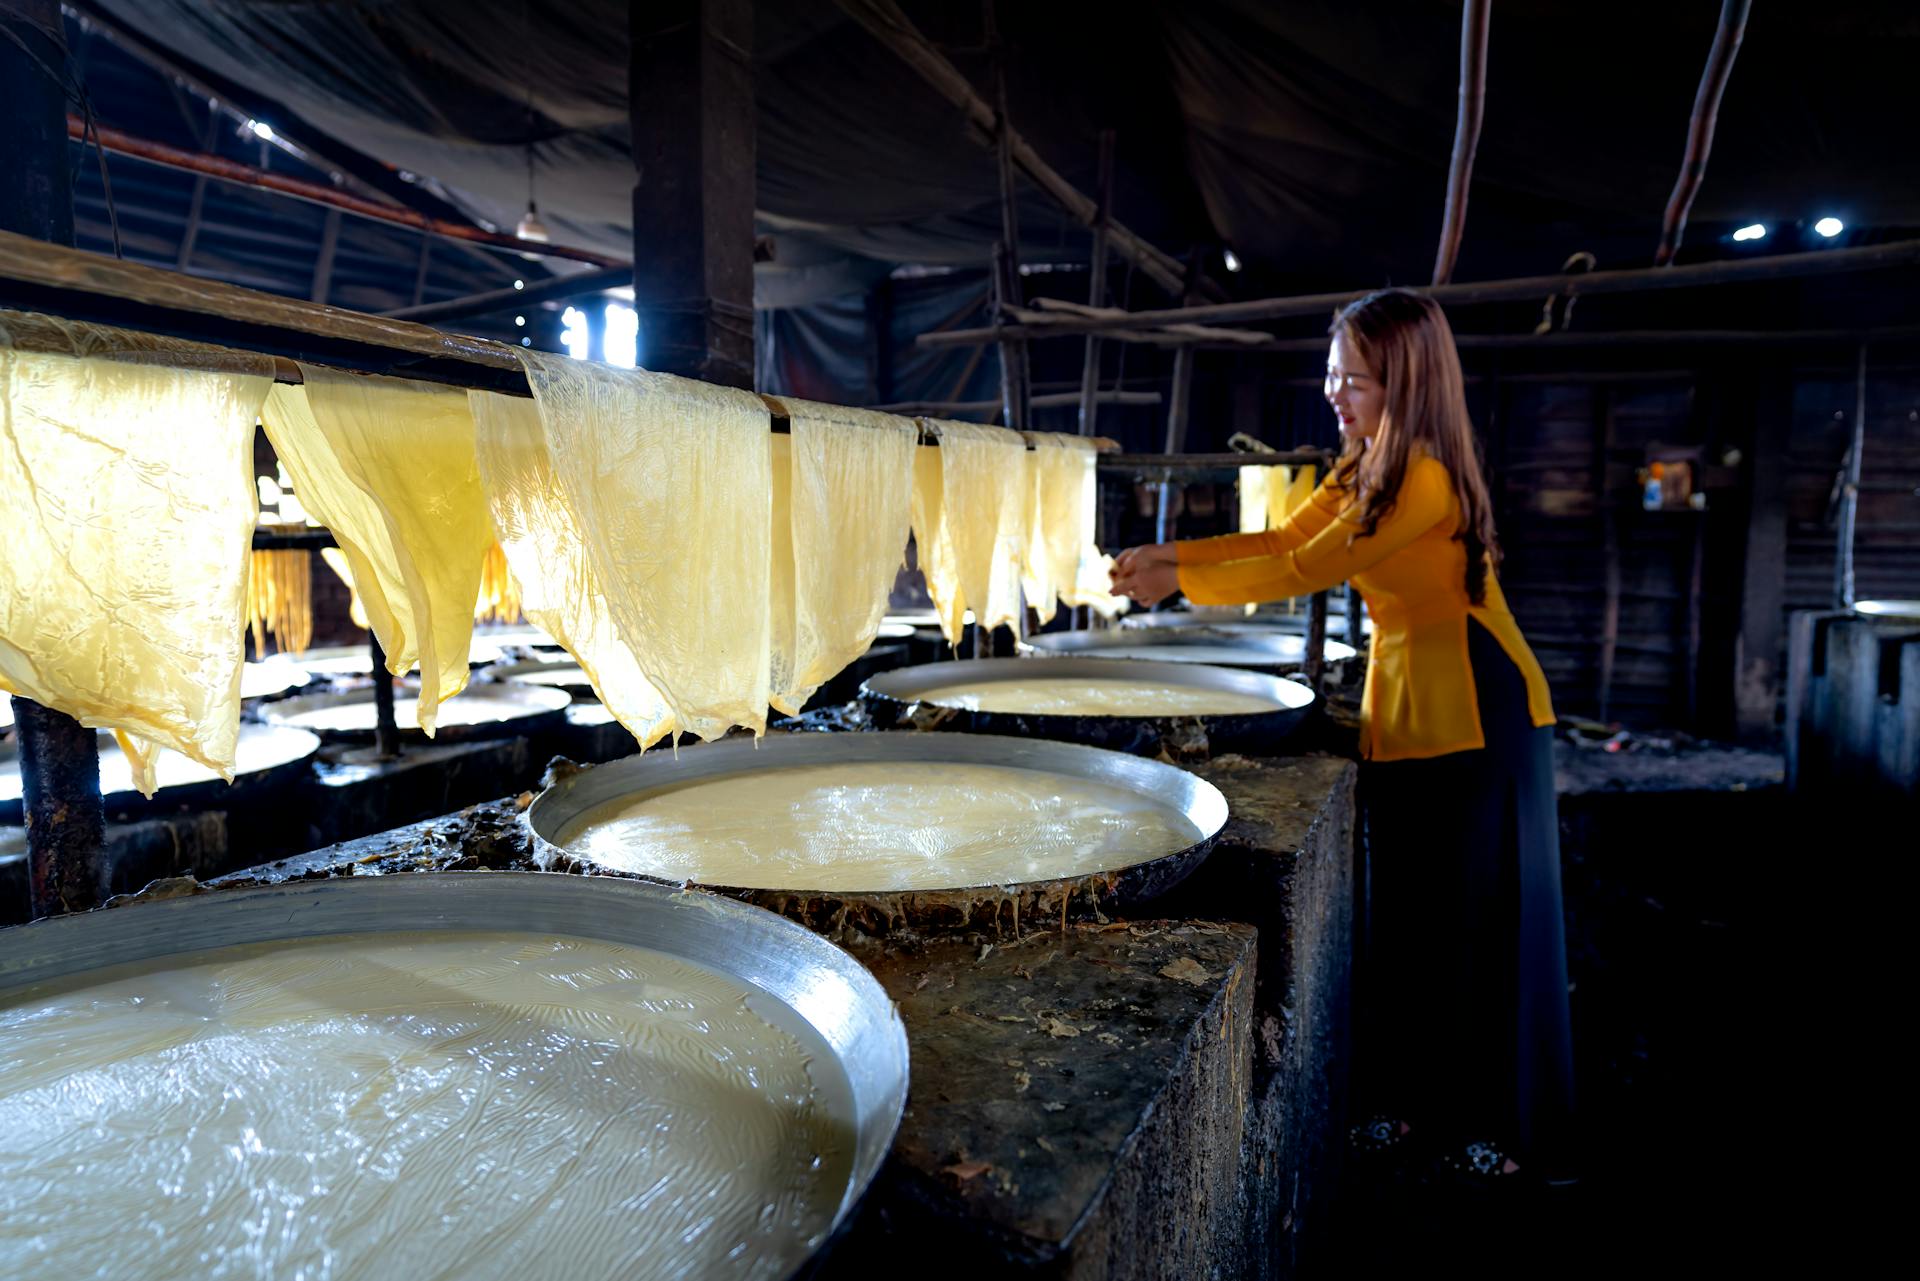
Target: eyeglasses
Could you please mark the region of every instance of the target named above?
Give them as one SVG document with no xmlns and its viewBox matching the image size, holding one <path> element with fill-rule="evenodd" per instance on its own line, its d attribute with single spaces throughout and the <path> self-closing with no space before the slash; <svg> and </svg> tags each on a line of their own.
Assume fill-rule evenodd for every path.
<svg viewBox="0 0 1920 1281">
<path fill-rule="evenodd" d="M 1357 373 L 1343 373 L 1329 369 L 1326 374 L 1323 384 L 1326 394 L 1330 395 L 1337 389 L 1343 386 L 1349 391 L 1358 391 L 1367 379 L 1368 375 Z"/>
</svg>

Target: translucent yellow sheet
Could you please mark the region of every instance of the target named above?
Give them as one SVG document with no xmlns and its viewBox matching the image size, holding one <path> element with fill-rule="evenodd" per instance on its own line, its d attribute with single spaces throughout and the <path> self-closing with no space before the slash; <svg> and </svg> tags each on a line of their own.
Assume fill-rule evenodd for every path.
<svg viewBox="0 0 1920 1281">
<path fill-rule="evenodd" d="M 1020 571 L 1029 535 L 1024 525 L 1028 508 L 1023 487 L 1030 483 L 1021 434 L 992 426 L 934 420 L 920 420 L 939 440 L 937 465 L 922 461 L 916 464 L 915 536 L 930 591 L 949 642 L 957 645 L 965 609 L 973 609 L 980 625 L 988 629 L 1012 624 L 1018 612 Z M 930 489 L 934 470 L 940 479 L 937 524 L 921 524 L 934 518 Z"/>
<path fill-rule="evenodd" d="M 0 690 L 19 694 L 117 734 L 142 792 L 153 793 L 156 750 L 173 749 L 231 779 L 238 732 L 249 550 L 258 505 L 252 478 L 252 431 L 272 370 L 263 358 L 41 317 L 0 312 L 0 511 L 4 511 L 4 554 L 0 554 Z M 190 351 L 196 364 L 218 366 L 222 373 L 169 367 Z"/>
<path fill-rule="evenodd" d="M 714 739 L 735 724 L 764 731 L 770 666 L 769 600 L 771 457 L 770 415 L 764 402 L 750 393 L 641 370 L 621 369 L 523 350 L 555 478 L 570 505 L 616 633 L 672 713 L 674 730 Z"/>
<path fill-rule="evenodd" d="M 1028 559 L 1031 572 L 1027 602 L 1038 609 L 1042 623 L 1054 617 L 1056 598 L 1079 604 L 1080 561 L 1093 549 L 1093 512 L 1086 499 L 1095 447 L 1089 439 L 1055 433 L 1028 432 L 1025 437 L 1034 448 L 1029 456 L 1033 475 L 1035 514 L 1029 541 Z"/>
<path fill-rule="evenodd" d="M 672 729 L 672 714 L 615 628 L 607 591 L 601 586 L 569 495 L 552 464 L 540 413 L 533 399 L 477 391 L 469 393 L 476 430 L 476 450 L 495 528 L 521 592 L 521 607 L 528 621 L 551 635 L 578 661 L 604 705 L 646 748 Z"/>
<path fill-rule="evenodd" d="M 785 398 L 778 402 L 790 420 L 790 435 L 773 437 L 773 555 L 771 569 L 771 704 L 788 715 L 796 715 L 814 691 L 870 647 L 884 615 L 908 536 L 917 427 L 909 419 Z"/>
<path fill-rule="evenodd" d="M 1316 484 L 1316 468 L 1310 464 L 1298 467 L 1280 466 L 1243 466 L 1238 470 L 1239 514 L 1239 533 L 1258 533 L 1278 526 L 1310 499 Z M 1257 606 L 1249 603 L 1243 612 L 1250 616 L 1256 612 Z"/>
<path fill-rule="evenodd" d="M 1286 468 L 1255 465 L 1238 468 L 1239 533 L 1260 533 L 1277 524 L 1279 514 L 1271 500 L 1271 492 L 1275 481 L 1284 494 Z"/>
<path fill-rule="evenodd" d="M 302 365 L 305 386 L 275 386 L 262 413 L 267 433 L 307 512 L 334 532 L 392 674 L 402 675 L 418 663 L 421 674 L 421 729 L 432 735 L 437 704 L 457 694 L 468 683 L 468 654 L 483 559 L 494 540 L 475 457 L 473 425 L 465 391 L 407 380 L 353 375 Z"/>
<path fill-rule="evenodd" d="M 1062 435 L 1036 437 L 1036 455 L 1049 471 L 1043 519 L 1047 527 L 1049 555 L 1058 567 L 1060 600 L 1071 606 L 1086 606 L 1109 620 L 1128 610 L 1130 601 L 1110 594 L 1112 557 L 1102 553 L 1097 544 L 1098 501 L 1094 445 L 1090 440 Z M 1071 572 L 1066 569 L 1070 557 L 1073 565 Z"/>
</svg>

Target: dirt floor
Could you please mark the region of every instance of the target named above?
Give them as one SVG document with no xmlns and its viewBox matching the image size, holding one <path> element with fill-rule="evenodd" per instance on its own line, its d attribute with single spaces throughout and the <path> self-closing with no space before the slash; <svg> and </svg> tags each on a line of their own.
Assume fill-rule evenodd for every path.
<svg viewBox="0 0 1920 1281">
<path fill-rule="evenodd" d="M 1812 1048 L 1809 1024 L 1819 1026 L 1826 913 L 1807 910 L 1819 883 L 1801 875 L 1817 815 L 1796 814 L 1765 755 L 1644 752 L 1618 756 L 1563 749 L 1561 809 L 1574 1026 L 1584 1148 L 1577 1185 L 1463 1187 L 1435 1173 L 1417 1147 L 1403 1160 L 1374 1167 L 1349 1160 L 1335 1212 L 1302 1277 L 1450 1274 L 1455 1268 L 1505 1276 L 1676 1276 L 1706 1268 L 1719 1275 L 1797 1275 L 1814 1229 L 1821 1229 L 1821 1272 L 1831 1276 L 1834 1244 L 1819 1191 L 1841 1172 L 1821 1137 L 1837 1103 L 1826 1092 L 1832 1062 Z"/>
</svg>

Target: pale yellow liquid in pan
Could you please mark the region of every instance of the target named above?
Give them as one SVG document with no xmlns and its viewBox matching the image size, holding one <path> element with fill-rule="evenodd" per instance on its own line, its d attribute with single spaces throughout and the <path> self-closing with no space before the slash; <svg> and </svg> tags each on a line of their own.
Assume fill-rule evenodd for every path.
<svg viewBox="0 0 1920 1281">
<path fill-rule="evenodd" d="M 488 697 L 482 694 L 463 694 L 439 705 L 437 723 L 441 727 L 495 723 L 548 710 L 524 702 Z M 279 722 L 317 731 L 373 731 L 376 727 L 376 705 L 370 700 L 314 708 L 283 719 Z M 396 694 L 394 707 L 396 724 L 401 729 L 417 728 L 418 698 Z"/>
<path fill-rule="evenodd" d="M 1060 678 L 971 683 L 940 687 L 918 695 L 919 702 L 993 713 L 1113 716 L 1189 716 L 1258 714 L 1282 710 L 1273 700 L 1237 691 L 1193 686 L 1172 686 L 1136 681 L 1093 678 Z"/>
<path fill-rule="evenodd" d="M 784 1277 L 828 1231 L 849 1175 L 853 1138 L 798 1041 L 749 1008 L 750 988 L 643 947 L 519 933 L 418 932 L 356 935 L 217 949 L 153 968 L 126 966 L 55 987 L 0 995 L 0 1271 L 10 1278 L 438 1279 Z"/>
<path fill-rule="evenodd" d="M 1290 655 L 1254 647 L 1192 642 L 1111 646 L 1087 653 L 1086 657 L 1147 659 L 1165 661 L 1260 665 L 1267 666 L 1298 660 Z"/>
<path fill-rule="evenodd" d="M 1201 839 L 1198 830 L 1178 811 L 1131 791 L 1081 778 L 999 766 L 903 761 L 792 767 L 730 776 L 644 797 L 617 799 L 584 816 L 561 834 L 564 848 L 605 867 L 670 879 L 749 888 L 836 891 L 894 891 L 1000 885 L 1077 876 L 1141 863 L 1186 848 Z"/>
</svg>

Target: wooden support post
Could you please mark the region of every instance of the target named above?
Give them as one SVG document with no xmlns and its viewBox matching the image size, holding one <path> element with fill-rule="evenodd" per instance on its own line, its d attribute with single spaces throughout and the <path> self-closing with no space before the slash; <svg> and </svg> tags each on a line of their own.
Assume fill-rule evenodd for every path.
<svg viewBox="0 0 1920 1281">
<path fill-rule="evenodd" d="M 1618 649 L 1623 586 L 1616 499 L 1611 479 L 1614 416 L 1610 391 L 1602 389 L 1600 393 L 1602 418 L 1595 458 L 1597 498 L 1602 522 L 1605 590 L 1598 670 L 1597 703 L 1599 721 L 1608 723 L 1611 707 L 1612 690 Z"/>
<path fill-rule="evenodd" d="M 1100 308 L 1107 306 L 1108 225 L 1111 217 L 1115 143 L 1113 130 L 1103 130 L 1099 142 L 1099 202 L 1090 255 L 1089 307 Z M 1100 356 L 1100 338 L 1090 333 L 1085 341 L 1078 421 L 1078 433 L 1088 437 L 1096 434 Z"/>
<path fill-rule="evenodd" d="M 1007 52 L 998 32 L 994 0 L 982 0 L 984 37 L 992 59 L 995 94 L 994 124 L 1001 217 L 1001 239 L 995 253 L 994 267 L 996 285 L 994 322 L 997 326 L 1010 319 L 1009 310 L 1025 303 L 1019 268 L 1019 233 L 1013 144 L 1015 137 L 1008 109 Z M 1002 365 L 1003 426 L 1022 431 L 1029 426 L 1030 375 L 1025 339 L 1007 338 L 998 344 Z"/>
<path fill-rule="evenodd" d="M 1483 116 L 1491 0 L 1467 0 L 1462 17 L 1459 100 L 1455 137 L 1450 162 L 1443 227 L 1437 252 L 1432 283 L 1437 286 L 1450 282 L 1463 234 L 1472 169 Z"/>
<path fill-rule="evenodd" d="M 1682 166 L 1664 213 L 1662 235 L 1655 257 L 1656 267 L 1671 264 L 1678 250 L 1693 200 L 1703 179 L 1711 150 L 1719 106 L 1742 39 L 1752 0 L 1724 0 L 1718 26 L 1694 101 Z"/>
<path fill-rule="evenodd" d="M 659 4 L 633 0 L 629 8 L 631 55 L 629 91 L 632 144 L 638 179 L 633 196 L 636 304 L 647 332 L 649 369 L 750 389 L 753 381 L 753 271 L 756 192 L 756 124 L 751 62 L 754 34 L 752 0 L 670 0 Z"/>
<path fill-rule="evenodd" d="M 342 215 L 338 209 L 332 209 L 326 214 L 309 297 L 314 301 L 323 305 L 328 303 Z"/>
<path fill-rule="evenodd" d="M 1189 346 L 1181 346 L 1175 354 L 1164 452 L 1170 456 L 1185 451 L 1193 370 L 1194 350 Z M 1165 479 L 1158 486 L 1158 505 L 1156 527 L 1156 542 L 1173 541 L 1175 526 L 1173 507 L 1175 485 L 1171 479 Z"/>
<path fill-rule="evenodd" d="M 1329 594 L 1325 590 L 1312 594 L 1309 601 L 1309 617 L 1305 643 L 1306 647 L 1304 674 L 1308 685 L 1317 693 L 1323 690 L 1327 633 Z"/>
<path fill-rule="evenodd" d="M 1736 641 L 1734 703 L 1737 727 L 1744 741 L 1770 742 L 1775 732 L 1783 690 L 1782 662 L 1786 651 L 1786 580 L 1792 410 L 1792 378 L 1778 363 L 1753 360 L 1736 364 L 1729 382 L 1750 398 L 1751 433 L 1743 440 L 1748 456 L 1746 532 L 1740 602 L 1740 630 Z"/>
<path fill-rule="evenodd" d="M 396 717 L 392 675 L 388 670 L 387 657 L 377 635 L 369 629 L 368 640 L 372 664 L 372 674 L 376 715 L 376 743 L 381 759 L 397 758 L 401 749 Z"/>
<path fill-rule="evenodd" d="M 433 239 L 432 234 L 423 234 L 417 264 L 414 284 L 411 296 L 411 306 L 416 307 L 422 305 L 428 277 Z"/>
<path fill-rule="evenodd" d="M 1856 600 L 1855 547 L 1865 436 L 1867 373 L 1867 348 L 1864 343 L 1859 346 L 1857 355 L 1856 398 L 1843 490 L 1839 529 L 1836 542 L 1836 606 L 1841 609 L 1850 609 Z"/>
<path fill-rule="evenodd" d="M 0 201 L 0 228 L 59 245 L 72 245 L 74 228 L 63 86 L 47 73 L 65 74 L 67 57 L 58 0 L 0 0 L 0 22 L 16 39 L 0 39 Z M 30 911 L 36 917 L 93 908 L 107 890 L 108 870 L 104 865 L 104 818 L 100 796 L 96 734 L 69 716 L 23 698 L 13 698 L 27 832 Z"/>
<path fill-rule="evenodd" d="M 203 218 L 205 197 L 209 176 L 203 172 L 195 175 L 188 213 L 176 259 L 176 269 L 185 272 L 195 249 Z M 216 143 L 220 117 L 218 110 L 210 107 L 202 144 L 202 151 L 211 153 Z"/>
</svg>

